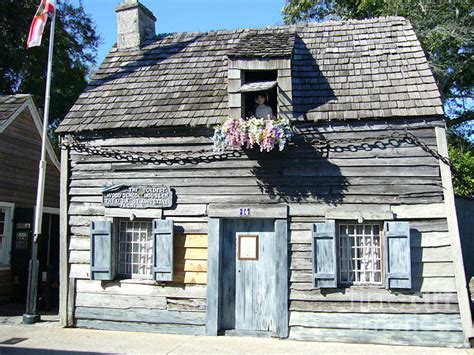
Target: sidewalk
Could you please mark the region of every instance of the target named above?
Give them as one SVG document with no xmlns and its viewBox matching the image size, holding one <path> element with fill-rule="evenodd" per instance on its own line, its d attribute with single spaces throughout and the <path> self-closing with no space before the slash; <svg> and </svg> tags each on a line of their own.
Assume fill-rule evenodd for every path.
<svg viewBox="0 0 474 355">
<path fill-rule="evenodd" d="M 376 345 L 344 344 L 308 342 L 259 338 L 217 337 L 170 335 L 143 333 L 99 331 L 80 329 L 61 329 L 58 323 L 46 322 L 30 326 L 0 324 L 0 354 L 68 354 L 115 353 L 198 354 L 202 353 L 213 354 L 320 354 L 414 354 L 467 354 L 474 355 L 474 350 L 437 348 L 405 347 L 396 347 Z M 14 345 L 6 345 L 1 343 L 13 338 L 25 339 Z"/>
</svg>

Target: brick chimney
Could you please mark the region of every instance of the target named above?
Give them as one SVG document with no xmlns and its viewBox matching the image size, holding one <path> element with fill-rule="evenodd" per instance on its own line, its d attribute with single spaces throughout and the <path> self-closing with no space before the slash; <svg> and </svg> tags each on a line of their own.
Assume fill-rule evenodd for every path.
<svg viewBox="0 0 474 355">
<path fill-rule="evenodd" d="M 156 19 L 152 12 L 137 0 L 126 0 L 116 7 L 118 27 L 118 33 L 117 48 L 120 50 L 138 49 L 142 45 L 145 40 L 154 38 L 156 34 L 155 31 L 155 25 Z"/>
</svg>

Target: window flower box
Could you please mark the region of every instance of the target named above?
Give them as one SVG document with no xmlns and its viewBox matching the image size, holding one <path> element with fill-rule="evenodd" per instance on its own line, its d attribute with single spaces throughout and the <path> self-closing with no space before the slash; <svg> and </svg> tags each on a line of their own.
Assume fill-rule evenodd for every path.
<svg viewBox="0 0 474 355">
<path fill-rule="evenodd" d="M 228 119 L 221 125 L 215 127 L 213 139 L 215 152 L 222 152 L 228 149 L 236 149 L 247 148 L 251 149 L 258 145 L 262 153 L 264 151 L 269 152 L 277 147 L 281 152 L 285 147 L 286 143 L 292 138 L 293 134 L 290 125 L 289 120 L 283 118 L 267 119 L 252 117 L 247 119 L 240 118 L 238 119 Z"/>
</svg>

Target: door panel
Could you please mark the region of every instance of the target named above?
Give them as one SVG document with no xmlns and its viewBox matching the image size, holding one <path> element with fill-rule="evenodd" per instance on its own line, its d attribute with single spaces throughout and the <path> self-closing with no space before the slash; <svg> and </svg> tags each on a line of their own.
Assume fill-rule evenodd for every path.
<svg viewBox="0 0 474 355">
<path fill-rule="evenodd" d="M 266 331 L 272 329 L 272 324 L 274 315 L 272 311 L 273 307 L 270 300 L 274 300 L 275 284 L 274 236 L 274 220 L 256 220 L 235 220 L 229 221 L 230 227 L 226 228 L 227 234 L 224 238 L 230 238 L 234 251 L 233 255 L 235 262 L 235 329 L 243 330 Z M 258 260 L 239 260 L 238 241 L 239 235 L 258 235 Z"/>
</svg>

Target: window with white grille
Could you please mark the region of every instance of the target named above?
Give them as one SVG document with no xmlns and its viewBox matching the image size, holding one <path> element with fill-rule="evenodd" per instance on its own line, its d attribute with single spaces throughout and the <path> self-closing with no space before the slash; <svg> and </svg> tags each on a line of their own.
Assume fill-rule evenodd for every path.
<svg viewBox="0 0 474 355">
<path fill-rule="evenodd" d="M 378 224 L 365 223 L 363 224 L 339 224 L 339 260 L 340 280 L 341 284 L 360 285 L 382 285 L 382 259 L 381 236 L 381 226 Z"/>
<path fill-rule="evenodd" d="M 119 221 L 118 230 L 118 272 L 120 276 L 141 279 L 152 279 L 152 261 L 153 255 L 152 232 L 152 221 Z"/>
</svg>

